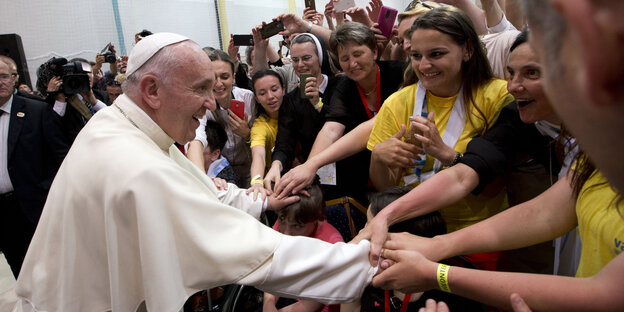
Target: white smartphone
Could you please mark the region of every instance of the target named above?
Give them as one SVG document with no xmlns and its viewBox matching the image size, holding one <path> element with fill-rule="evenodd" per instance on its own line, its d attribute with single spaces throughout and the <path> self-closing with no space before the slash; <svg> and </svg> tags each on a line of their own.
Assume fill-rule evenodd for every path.
<svg viewBox="0 0 624 312">
<path fill-rule="evenodd" d="M 335 12 L 341 12 L 353 7 L 357 6 L 356 5 L 354 0 L 341 0 L 337 2 L 332 3 L 334 4 Z"/>
</svg>

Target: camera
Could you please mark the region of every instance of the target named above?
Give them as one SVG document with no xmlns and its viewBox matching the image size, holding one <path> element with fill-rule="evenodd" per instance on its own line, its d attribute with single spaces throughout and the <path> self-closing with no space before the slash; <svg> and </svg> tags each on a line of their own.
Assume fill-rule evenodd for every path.
<svg viewBox="0 0 624 312">
<path fill-rule="evenodd" d="M 61 77 L 62 81 L 62 86 L 59 92 L 61 92 L 68 96 L 89 91 L 90 89 L 90 82 L 88 74 L 90 71 L 90 65 L 78 61 L 70 63 L 64 58 L 53 58 L 44 64 L 43 66 L 47 67 L 51 75 L 50 78 L 57 76 Z"/>
<path fill-rule="evenodd" d="M 102 56 L 104 56 L 105 60 L 106 63 L 115 64 L 117 59 L 116 55 L 115 54 L 111 49 L 111 43 L 110 43 L 101 51 Z"/>
</svg>

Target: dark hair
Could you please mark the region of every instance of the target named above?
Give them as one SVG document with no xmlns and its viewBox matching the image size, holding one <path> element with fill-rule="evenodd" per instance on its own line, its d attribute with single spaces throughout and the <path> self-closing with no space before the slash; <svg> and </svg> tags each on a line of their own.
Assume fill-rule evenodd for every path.
<svg viewBox="0 0 624 312">
<path fill-rule="evenodd" d="M 528 27 L 525 27 L 518 35 L 515 40 L 512 44 L 510 48 L 510 53 L 514 51 L 518 46 L 524 43 L 528 42 L 529 32 L 529 31 Z"/>
<path fill-rule="evenodd" d="M 207 139 L 208 147 L 210 148 L 210 152 L 213 152 L 218 149 L 222 151 L 228 139 L 227 134 L 222 125 L 217 122 L 213 120 L 207 120 L 205 128 Z"/>
<path fill-rule="evenodd" d="M 368 27 L 360 23 L 344 23 L 336 28 L 336 30 L 332 32 L 329 41 L 329 46 L 332 53 L 336 56 L 338 56 L 338 48 L 344 46 L 349 43 L 353 43 L 357 45 L 363 45 L 368 47 L 372 52 L 377 50 L 375 35 L 374 32 Z"/>
<path fill-rule="evenodd" d="M 558 147 L 561 146 L 560 150 L 564 150 L 563 146 L 568 145 L 567 153 L 575 153 L 572 158 L 570 165 L 574 164 L 576 168 L 570 170 L 567 174 L 571 174 L 570 185 L 573 191 L 573 195 L 577 198 L 580 196 L 584 185 L 591 176 L 597 172 L 596 167 L 586 153 L 582 150 L 577 141 L 573 141 L 573 138 L 565 126 L 565 124 L 562 124 L 560 133 L 556 143 Z M 613 189 L 616 196 L 612 205 L 616 206 L 621 205 L 624 199 L 621 193 L 606 182 L 591 186 L 594 187 L 606 184 Z M 557 157 L 562 163 L 566 156 L 563 151 L 558 153 Z M 624 211 L 618 210 L 619 214 L 624 217 Z"/>
<path fill-rule="evenodd" d="M 118 81 L 114 80 L 110 80 L 106 82 L 106 86 L 109 87 L 109 86 L 112 87 L 121 87 L 121 83 Z"/>
<path fill-rule="evenodd" d="M 235 66 L 234 61 L 230 58 L 228 54 L 221 50 L 217 50 L 215 49 L 211 51 L 208 51 L 204 50 L 207 54 L 211 61 L 222 61 L 226 62 L 230 64 L 232 70 L 232 74 L 236 73 L 235 72 Z"/>
<path fill-rule="evenodd" d="M 433 237 L 437 235 L 441 235 L 447 233 L 446 224 L 439 211 L 435 211 L 427 214 L 397 223 L 389 227 L 389 232 L 407 232 L 416 235 L 426 237 Z M 392 202 L 406 194 L 412 189 L 408 187 L 403 186 L 401 187 L 391 187 L 382 192 L 374 193 L 369 196 L 370 206 L 369 208 L 373 216 L 377 215 L 380 211 Z"/>
<path fill-rule="evenodd" d="M 142 37 L 146 37 L 151 35 L 154 34 L 150 31 L 146 29 L 141 30 L 143 31 L 137 33 L 138 35 Z"/>
<path fill-rule="evenodd" d="M 434 8 L 418 18 L 414 23 L 410 31 L 410 37 L 416 29 L 430 29 L 438 31 L 449 36 L 457 45 L 464 46 L 472 54 L 469 60 L 462 63 L 461 70 L 461 74 L 464 102 L 466 106 L 466 111 L 469 111 L 469 105 L 475 107 L 485 124 L 483 131 L 484 133 L 489 127 L 487 119 L 484 114 L 474 101 L 474 94 L 479 87 L 492 80 L 494 76 L 481 42 L 469 17 L 462 11 L 456 8 L 445 6 L 444 7 Z M 411 81 L 403 83 L 405 85 L 416 83 L 418 79 L 414 76 Z M 468 120 L 472 123 L 472 114 L 468 114 Z"/>
<path fill-rule="evenodd" d="M 273 76 L 277 78 L 282 88 L 285 89 L 285 86 L 282 77 L 276 72 L 270 69 L 264 69 L 255 73 L 252 77 L 252 81 L 251 85 L 255 95 L 255 91 L 256 93 L 255 86 L 256 82 L 260 79 L 267 76 Z M 256 102 L 256 117 L 260 116 L 261 114 L 266 113 L 264 109 L 261 104 L 257 101 Z"/>
<path fill-rule="evenodd" d="M 44 63 L 40 65 L 36 72 L 37 74 L 36 89 L 41 93 L 44 98 L 48 96 L 47 88 L 49 82 L 53 77 L 62 75 L 62 66 L 68 63 L 67 59 L 53 57 Z"/>
<path fill-rule="evenodd" d="M 323 199 L 323 195 L 318 184 L 316 182 L 305 190 L 311 195 L 308 197 L 304 195 L 298 195 L 301 199 L 298 201 L 281 209 L 277 212 L 278 218 L 281 217 L 288 218 L 290 215 L 295 222 L 303 224 L 315 221 L 321 221 L 325 219 L 325 205 Z"/>
<path fill-rule="evenodd" d="M 80 62 L 88 64 L 89 64 L 91 63 L 87 60 L 83 58 L 74 58 L 69 60 L 69 63 L 78 62 L 76 61 Z"/>
</svg>

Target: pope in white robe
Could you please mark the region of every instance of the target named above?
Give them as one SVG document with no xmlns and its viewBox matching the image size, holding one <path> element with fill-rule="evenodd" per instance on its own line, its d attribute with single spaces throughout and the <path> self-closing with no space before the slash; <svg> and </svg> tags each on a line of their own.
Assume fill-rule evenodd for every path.
<svg viewBox="0 0 624 312">
<path fill-rule="evenodd" d="M 180 153 L 167 129 L 175 129 L 184 123 L 168 124 L 158 112 L 147 113 L 133 98 L 152 103 L 151 89 L 143 89 L 141 80 L 141 97 L 120 96 L 113 105 L 96 113 L 78 136 L 55 178 L 36 232 L 30 246 L 16 285 L 17 302 L 16 311 L 179 311 L 188 297 L 197 291 L 231 283 L 250 285 L 280 296 L 305 298 L 325 303 L 347 302 L 358 298 L 376 271 L 368 262 L 369 243 L 332 245 L 312 238 L 285 236 L 256 221 L 264 206 L 261 200 L 255 201 L 242 190 L 232 186 L 226 191 L 218 191 L 212 181 Z M 186 53 L 204 63 L 204 58 L 198 55 L 199 47 L 182 36 L 171 34 L 155 34 L 140 41 L 130 55 L 128 70 L 132 74 L 164 47 L 175 44 L 174 53 Z M 194 128 L 189 130 L 186 139 L 194 137 Z M 189 52 L 178 46 L 192 47 Z M 170 105 L 166 100 L 159 105 Z"/>
</svg>

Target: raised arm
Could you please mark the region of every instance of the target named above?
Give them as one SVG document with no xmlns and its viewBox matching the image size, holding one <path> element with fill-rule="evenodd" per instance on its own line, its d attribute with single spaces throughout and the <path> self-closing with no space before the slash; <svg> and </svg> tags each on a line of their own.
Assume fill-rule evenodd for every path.
<svg viewBox="0 0 624 312">
<path fill-rule="evenodd" d="M 482 35 L 487 34 L 487 30 L 484 13 L 480 8 L 476 6 L 475 2 L 470 0 L 433 0 L 433 1 L 441 3 L 452 5 L 464 11 L 470 18 L 474 25 L 476 31 L 478 35 Z"/>
<path fill-rule="evenodd" d="M 280 15 L 277 19 L 282 21 L 286 30 L 279 34 L 286 35 L 290 35 L 294 33 L 300 33 L 309 32 L 318 36 L 328 43 L 331 34 L 331 30 L 322 26 L 316 25 L 311 22 L 306 21 L 294 14 L 289 13 Z"/>
</svg>

